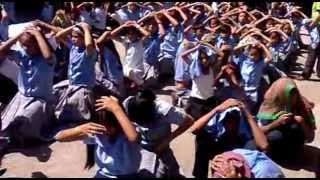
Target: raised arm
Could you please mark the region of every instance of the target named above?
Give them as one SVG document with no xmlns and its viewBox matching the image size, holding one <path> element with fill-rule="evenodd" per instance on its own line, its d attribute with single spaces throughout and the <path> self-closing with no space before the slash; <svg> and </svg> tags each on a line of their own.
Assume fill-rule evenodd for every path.
<svg viewBox="0 0 320 180">
<path fill-rule="evenodd" d="M 111 32 L 109 31 L 105 31 L 96 41 L 97 46 L 100 48 L 106 40 L 110 38 L 111 34 L 110 36 Z"/>
<path fill-rule="evenodd" d="M 272 60 L 272 56 L 269 50 L 263 43 L 259 42 L 258 45 L 260 45 L 263 50 L 265 54 L 265 62 L 268 63 Z"/>
<path fill-rule="evenodd" d="M 157 14 L 154 15 L 154 16 L 156 23 L 157 21 L 160 36 L 160 40 L 161 39 L 165 36 L 165 30 L 163 26 L 162 21 L 159 19 Z"/>
<path fill-rule="evenodd" d="M 205 127 L 208 122 L 216 113 L 221 112 L 225 110 L 230 107 L 237 106 L 239 105 L 239 102 L 237 100 L 233 99 L 228 99 L 215 108 L 213 109 L 208 113 L 200 118 L 201 119 L 196 120 L 189 130 L 191 132 L 194 134 L 195 134 Z"/>
<path fill-rule="evenodd" d="M 187 62 L 188 57 L 187 56 L 191 53 L 196 51 L 200 46 L 200 44 L 199 44 L 194 47 L 185 51 L 181 54 L 181 58 L 189 64 L 188 60 Z"/>
<path fill-rule="evenodd" d="M 21 35 L 23 33 L 21 33 L 16 36 L 12 38 L 11 38 L 0 45 L 0 62 L 4 60 L 8 54 L 10 50 L 11 46 L 15 44 Z"/>
<path fill-rule="evenodd" d="M 241 103 L 241 109 L 249 125 L 254 138 L 255 143 L 259 150 L 266 152 L 268 148 L 268 142 L 266 137 L 264 133 L 258 126 L 254 118 L 251 114 L 249 110 L 247 109 L 243 103 Z"/>
<path fill-rule="evenodd" d="M 82 28 L 84 31 L 84 38 L 86 50 L 87 54 L 90 54 L 94 52 L 95 51 L 95 47 L 93 39 L 91 35 L 90 27 L 91 26 L 86 23 L 83 22 L 79 24 Z"/>
<path fill-rule="evenodd" d="M 144 37 L 146 37 L 150 36 L 150 32 L 147 31 L 138 24 L 135 22 L 133 23 L 133 27 L 134 27 L 142 33 Z"/>
<path fill-rule="evenodd" d="M 96 101 L 96 111 L 105 110 L 112 112 L 115 116 L 119 123 L 124 133 L 129 141 L 134 143 L 138 141 L 138 134 L 135 129 L 133 125 L 123 110 L 119 104 L 119 100 L 112 96 L 108 97 L 109 96 L 102 96 L 101 98 Z"/>
<path fill-rule="evenodd" d="M 40 51 L 44 59 L 49 65 L 53 65 L 54 63 L 52 56 L 52 53 L 47 42 L 45 40 L 42 34 L 35 28 L 33 29 L 29 29 L 25 32 L 27 32 L 34 36 L 38 44 L 38 46 L 40 49 Z"/>
<path fill-rule="evenodd" d="M 56 36 L 55 36 L 58 41 L 62 41 L 62 42 L 66 40 L 68 33 L 69 35 L 72 31 L 72 29 L 77 25 L 73 25 L 69 27 L 62 30 L 58 32 L 57 32 Z"/>
<path fill-rule="evenodd" d="M 38 26 L 43 27 L 52 31 L 55 33 L 59 32 L 59 31 L 63 30 L 62 28 L 52 25 L 51 25 L 40 20 L 37 20 L 32 23 L 36 26 Z"/>
<path fill-rule="evenodd" d="M 171 16 L 169 15 L 167 10 L 163 10 L 161 11 L 163 14 L 170 22 L 174 27 L 178 26 L 179 24 L 176 19 L 175 19 Z"/>
</svg>

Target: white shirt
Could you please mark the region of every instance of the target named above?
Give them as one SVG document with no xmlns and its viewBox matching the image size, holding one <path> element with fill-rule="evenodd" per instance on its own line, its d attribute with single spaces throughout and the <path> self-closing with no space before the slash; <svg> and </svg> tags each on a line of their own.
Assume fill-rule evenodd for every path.
<svg viewBox="0 0 320 180">
<path fill-rule="evenodd" d="M 203 74 L 199 77 L 193 80 L 192 81 L 192 87 L 190 96 L 204 100 L 205 100 L 213 96 L 214 94 L 213 83 L 214 79 L 213 75 L 213 71 L 211 68 L 209 72 L 207 75 L 203 75 Z"/>
<path fill-rule="evenodd" d="M 139 69 L 143 71 L 143 58 L 144 50 L 142 41 L 140 40 L 137 41 L 132 43 L 133 42 L 129 42 L 127 38 L 126 42 L 127 48 L 127 52 L 125 57 L 124 66 L 127 67 L 135 69 Z"/>
<path fill-rule="evenodd" d="M 99 8 L 95 8 L 95 18 L 94 25 L 97 29 L 104 30 L 106 27 L 106 18 L 107 14 L 106 13 L 103 9 Z"/>
</svg>

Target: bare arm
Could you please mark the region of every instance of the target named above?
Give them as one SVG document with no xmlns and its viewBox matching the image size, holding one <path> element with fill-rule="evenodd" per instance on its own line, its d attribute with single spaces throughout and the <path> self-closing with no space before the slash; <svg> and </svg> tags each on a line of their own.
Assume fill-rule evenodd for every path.
<svg viewBox="0 0 320 180">
<path fill-rule="evenodd" d="M 123 110 L 120 106 L 118 101 L 115 97 L 111 96 L 110 97 L 106 96 L 102 96 L 99 100 L 96 101 L 96 107 L 97 107 L 96 111 L 105 110 L 111 111 L 115 116 L 119 123 L 124 133 L 129 141 L 134 143 L 138 141 L 138 134 L 135 129 L 133 125 Z"/>
<path fill-rule="evenodd" d="M 76 127 L 60 131 L 55 137 L 55 140 L 62 142 L 68 142 L 85 139 L 85 138 L 89 136 L 89 135 L 102 134 L 106 132 L 106 128 L 102 125 L 95 123 L 90 122 L 90 123 L 83 124 Z"/>
<path fill-rule="evenodd" d="M 210 111 L 210 112 L 203 116 L 199 119 L 195 121 L 193 125 L 191 126 L 190 131 L 191 132 L 195 134 L 205 126 L 211 118 L 214 115 L 219 112 L 221 112 L 225 110 L 230 107 L 239 105 L 239 102 L 237 100 L 233 99 L 228 99 L 215 108 Z"/>
<path fill-rule="evenodd" d="M 84 32 L 84 38 L 86 50 L 87 54 L 90 54 L 94 52 L 95 51 L 95 47 L 93 39 L 91 35 L 90 29 L 90 25 L 89 25 L 86 23 L 82 23 L 84 22 L 80 23 L 80 26 L 83 28 Z"/>
<path fill-rule="evenodd" d="M 52 53 L 49 47 L 49 46 L 45 40 L 43 36 L 38 30 L 34 29 L 31 29 L 26 31 L 28 32 L 34 36 L 38 44 L 38 46 L 40 49 L 40 51 L 44 59 L 48 64 L 52 65 L 54 64 L 52 56 Z"/>
<path fill-rule="evenodd" d="M 258 126 L 254 118 L 246 107 L 245 108 L 243 104 L 242 107 L 242 111 L 244 114 L 245 118 L 246 118 L 249 125 L 251 129 L 254 139 L 256 145 L 259 149 L 263 151 L 267 151 L 268 147 L 268 142 L 266 137 L 264 133 Z"/>
<path fill-rule="evenodd" d="M 39 20 L 36 20 L 34 23 L 35 26 L 38 26 L 43 27 L 52 31 L 55 33 L 59 32 L 59 31 L 63 30 L 62 28 L 52 25 L 49 24 Z"/>
<path fill-rule="evenodd" d="M 62 41 L 66 40 L 67 35 L 71 33 L 73 28 L 77 25 L 72 25 L 74 26 L 71 26 L 62 30 L 58 32 L 57 32 L 56 36 L 55 36 L 57 40 Z"/>
<path fill-rule="evenodd" d="M 163 12 L 163 14 L 170 22 L 174 27 L 178 26 L 179 24 L 176 19 L 175 20 L 172 16 L 171 17 L 165 9 Z"/>
<path fill-rule="evenodd" d="M 11 46 L 15 44 L 21 35 L 21 33 L 16 36 L 12 38 L 11 38 L 0 45 L 0 61 L 5 59 L 5 58 L 8 54 L 10 50 Z"/>
</svg>

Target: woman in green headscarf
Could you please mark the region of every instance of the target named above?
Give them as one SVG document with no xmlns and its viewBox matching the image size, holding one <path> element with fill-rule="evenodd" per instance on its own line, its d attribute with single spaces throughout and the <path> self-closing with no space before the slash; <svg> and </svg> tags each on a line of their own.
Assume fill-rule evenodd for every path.
<svg viewBox="0 0 320 180">
<path fill-rule="evenodd" d="M 312 111 L 314 104 L 310 102 L 304 97 L 300 93 L 295 83 L 292 79 L 286 78 L 281 78 L 274 82 L 265 94 L 263 102 L 259 110 L 257 117 L 262 129 L 266 134 L 271 148 L 271 155 L 275 153 L 284 154 L 281 152 L 287 152 L 288 148 L 295 149 L 295 147 L 301 146 L 306 142 L 310 142 L 314 140 L 316 126 L 315 125 L 315 120 Z"/>
</svg>

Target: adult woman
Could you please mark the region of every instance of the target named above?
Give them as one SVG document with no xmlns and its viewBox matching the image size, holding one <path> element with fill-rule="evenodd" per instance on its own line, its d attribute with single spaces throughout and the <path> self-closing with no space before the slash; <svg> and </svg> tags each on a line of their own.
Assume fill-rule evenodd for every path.
<svg viewBox="0 0 320 180">
<path fill-rule="evenodd" d="M 313 105 L 304 97 L 300 93 L 294 81 L 288 78 L 281 78 L 273 83 L 264 96 L 264 100 L 260 108 L 259 112 L 257 116 L 262 129 L 266 134 L 271 147 L 271 155 L 277 152 L 283 155 L 289 148 L 291 152 L 296 147 L 301 146 L 305 142 L 311 142 L 314 138 L 315 134 L 314 133 L 316 127 L 315 124 L 315 120 L 311 110 Z"/>
</svg>

